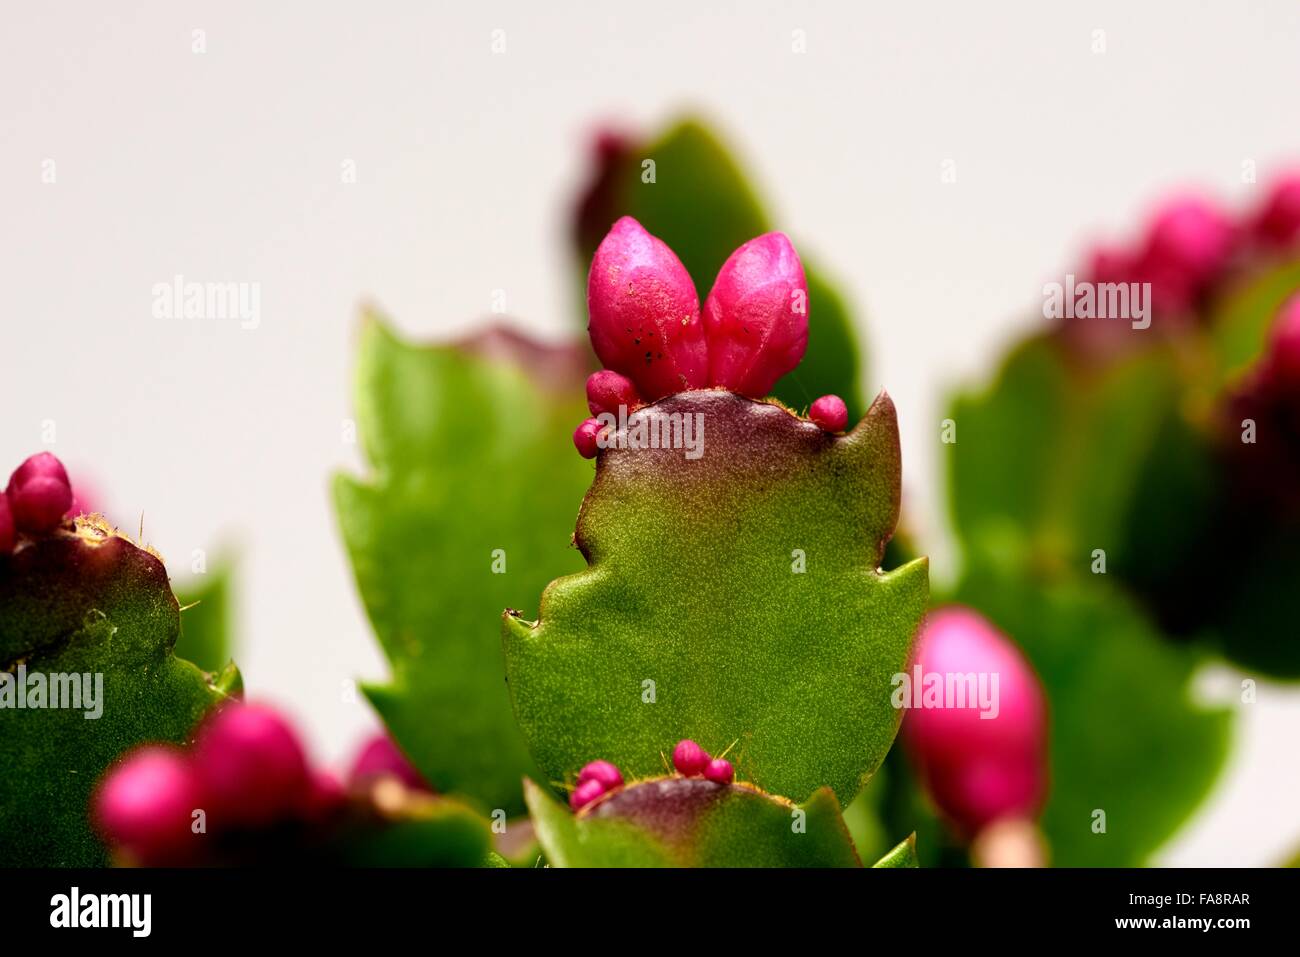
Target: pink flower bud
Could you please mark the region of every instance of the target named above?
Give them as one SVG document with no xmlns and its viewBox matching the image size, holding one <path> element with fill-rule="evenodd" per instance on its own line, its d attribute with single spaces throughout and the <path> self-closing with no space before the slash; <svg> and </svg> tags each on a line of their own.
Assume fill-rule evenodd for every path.
<svg viewBox="0 0 1300 957">
<path fill-rule="evenodd" d="M 695 742 L 689 739 L 683 739 L 675 746 L 672 757 L 673 765 L 679 773 L 689 777 L 703 774 L 710 760 L 710 756 Z"/>
<path fill-rule="evenodd" d="M 589 409 L 594 417 L 605 412 L 618 416 L 620 406 L 626 407 L 629 413 L 643 404 L 633 383 L 626 377 L 611 370 L 600 370 L 587 378 L 586 389 Z"/>
<path fill-rule="evenodd" d="M 734 781 L 734 768 L 728 760 L 719 758 L 709 761 L 703 772 L 705 778 L 718 784 L 727 785 Z"/>
<path fill-rule="evenodd" d="M 722 267 L 704 306 L 704 318 L 709 360 L 709 383 L 755 398 L 767 396 L 778 379 L 796 367 L 805 353 L 808 335 L 808 306 L 807 285 L 800 259 L 785 234 L 774 232 L 752 239 L 733 252 Z"/>
<path fill-rule="evenodd" d="M 279 714 L 267 706 L 229 703 L 208 719 L 198 732 L 192 758 L 213 827 L 259 827 L 299 813 L 307 806 L 311 788 L 311 778 L 306 758 L 295 732 Z"/>
<path fill-rule="evenodd" d="M 51 453 L 41 452 L 28 458 L 13 473 L 8 484 L 7 493 L 15 525 L 21 530 L 35 534 L 51 531 L 59 525 L 72 503 L 72 492 L 66 471 L 60 461 Z"/>
<path fill-rule="evenodd" d="M 1300 172 L 1294 172 L 1284 176 L 1274 184 L 1254 224 L 1255 235 L 1267 245 L 1283 248 L 1288 247 L 1300 239 Z"/>
<path fill-rule="evenodd" d="M 1170 297 L 1183 293 L 1183 286 L 1194 293 L 1214 280 L 1227 263 L 1234 249 L 1236 234 L 1234 226 L 1225 214 L 1215 206 L 1197 197 L 1180 197 L 1168 202 L 1157 211 L 1151 222 L 1139 268 L 1141 279 L 1163 286 Z"/>
<path fill-rule="evenodd" d="M 7 494 L 0 493 L 0 556 L 5 556 L 12 552 L 16 544 L 16 532 L 11 511 L 8 500 Z"/>
<path fill-rule="evenodd" d="M 148 745 L 134 751 L 109 771 L 91 798 L 91 816 L 97 831 L 106 843 L 125 852 L 138 863 L 153 866 L 193 863 L 199 837 L 192 832 L 193 812 L 202 806 L 192 767 L 179 749 L 163 745 Z"/>
<path fill-rule="evenodd" d="M 577 811 L 591 803 L 600 797 L 605 793 L 605 788 L 599 780 L 591 779 L 577 786 L 570 796 L 570 805 L 573 810 Z"/>
<path fill-rule="evenodd" d="M 578 775 L 577 784 L 581 785 L 593 780 L 600 782 L 606 792 L 623 786 L 624 780 L 618 768 L 610 762 L 602 760 L 590 762 L 582 768 Z"/>
<path fill-rule="evenodd" d="M 819 398 L 812 403 L 809 412 L 809 419 L 824 430 L 831 432 L 841 432 L 846 428 L 848 420 L 848 411 L 845 402 L 839 397 L 835 395 L 827 395 Z"/>
<path fill-rule="evenodd" d="M 595 457 L 599 450 L 598 437 L 603 428 L 600 422 L 593 417 L 585 420 L 578 426 L 573 435 L 574 444 L 579 453 L 583 458 L 590 459 Z"/>
<path fill-rule="evenodd" d="M 589 332 L 594 349 L 605 367 L 628 376 L 646 401 L 705 385 L 708 373 L 708 359 L 696 292 L 690 276 L 667 244 L 648 233 L 634 218 L 624 216 L 616 222 L 596 251 L 588 278 Z"/>
<path fill-rule="evenodd" d="M 385 776 L 395 778 L 409 789 L 429 792 L 433 790 L 387 733 L 381 732 L 371 737 L 357 754 L 348 776 L 349 784 L 354 787 L 363 787 L 377 779 Z"/>
<path fill-rule="evenodd" d="M 1046 792 L 1046 702 L 1037 676 L 1016 646 L 973 610 L 956 606 L 929 613 L 921 629 L 910 676 L 914 684 L 919 666 L 922 682 L 939 681 L 940 699 L 916 705 L 916 688 L 904 703 L 908 708 L 902 729 L 904 745 L 933 799 L 967 838 L 997 819 L 1036 816 Z M 946 699 L 941 690 L 959 677 L 972 674 L 989 689 L 991 701 Z"/>
</svg>

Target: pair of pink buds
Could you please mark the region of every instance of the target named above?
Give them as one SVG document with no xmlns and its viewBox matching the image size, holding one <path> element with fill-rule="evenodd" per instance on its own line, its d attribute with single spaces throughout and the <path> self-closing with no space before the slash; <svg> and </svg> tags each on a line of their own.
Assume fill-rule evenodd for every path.
<svg viewBox="0 0 1300 957">
<path fill-rule="evenodd" d="M 642 401 L 653 401 L 684 390 L 719 387 L 756 398 L 766 397 L 778 379 L 796 367 L 806 351 L 808 332 L 808 289 L 800 259 L 784 233 L 770 232 L 744 243 L 725 261 L 701 310 L 695 284 L 678 258 L 664 242 L 648 233 L 635 219 L 625 216 L 617 221 L 595 252 L 588 279 L 589 334 L 594 348 L 604 367 L 627 378 Z"/>
<path fill-rule="evenodd" d="M 597 760 L 588 763 L 580 770 L 575 788 L 570 797 L 570 806 L 576 812 L 606 794 L 624 786 L 624 779 L 618 768 L 609 761 Z"/>
<path fill-rule="evenodd" d="M 734 768 L 730 761 L 720 758 L 713 758 L 693 740 L 683 739 L 675 746 L 672 757 L 673 765 L 678 772 L 687 777 L 703 777 L 718 784 L 726 785 L 734 782 Z"/>
<path fill-rule="evenodd" d="M 797 366 L 806 351 L 808 335 L 808 290 L 802 264 L 787 236 L 777 231 L 759 236 L 737 248 L 723 265 L 701 310 L 695 284 L 678 258 L 664 242 L 647 232 L 635 219 L 625 216 L 617 221 L 596 250 L 588 278 L 589 335 L 596 353 L 605 368 L 587 379 L 587 398 L 592 415 L 617 414 L 621 405 L 629 411 L 669 395 L 693 389 L 722 388 L 757 399 L 768 395 L 778 380 Z M 847 408 L 840 398 L 827 395 L 814 402 L 809 417 L 828 431 L 841 431 L 847 423 Z M 589 458 L 596 454 L 601 424 L 594 418 L 583 421 L 573 437 L 580 454 Z"/>
</svg>

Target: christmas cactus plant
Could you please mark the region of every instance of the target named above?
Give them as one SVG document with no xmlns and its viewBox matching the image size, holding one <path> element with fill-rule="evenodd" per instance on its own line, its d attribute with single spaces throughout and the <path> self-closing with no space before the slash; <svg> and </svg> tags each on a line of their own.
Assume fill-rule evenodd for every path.
<svg viewBox="0 0 1300 957">
<path fill-rule="evenodd" d="M 765 396 L 774 383 L 797 364 L 808 338 L 806 285 L 798 258 L 786 237 L 771 233 L 746 242 L 725 262 L 701 313 L 690 277 L 670 249 L 629 217 L 617 222 L 593 258 L 589 284 L 592 342 L 607 368 L 588 385 L 595 417 L 575 437 L 580 451 L 597 453 L 597 475 L 580 511 L 574 541 L 590 567 L 547 587 L 537 622 L 507 612 L 504 627 L 506 670 L 519 724 L 543 773 L 555 781 L 596 753 L 641 776 L 654 770 L 661 741 L 687 734 L 713 748 L 733 746 L 734 762 L 747 779 L 766 790 L 801 800 L 825 785 L 847 804 L 885 757 L 902 716 L 889 702 L 892 675 L 902 670 L 928 593 L 924 559 L 887 573 L 878 566 L 897 519 L 901 462 L 893 404 L 882 394 L 850 434 L 835 434 Z M 626 378 L 614 393 L 635 403 L 610 409 L 602 397 L 610 372 Z"/>
<path fill-rule="evenodd" d="M 1283 177 L 1258 207 L 1240 214 L 1185 196 L 1158 209 L 1136 242 L 1099 248 L 1080 272 L 1085 283 L 1142 288 L 1147 306 L 1121 323 L 1059 317 L 1014 349 L 988 390 L 956 396 L 941 426 L 962 572 L 931 599 L 927 560 L 899 540 L 903 457 L 892 399 L 860 395 L 861 355 L 845 303 L 766 217 L 735 160 L 702 125 L 687 121 L 654 138 L 604 133 L 572 227 L 585 278 L 586 337 L 548 344 L 501 323 L 451 343 L 412 345 L 370 306 L 360 321 L 355 399 L 363 468 L 333 477 L 333 507 L 359 595 L 391 674 L 362 687 L 382 726 L 342 772 L 314 759 L 295 721 L 255 689 L 249 701 L 230 655 L 227 570 L 175 591 L 160 556 L 95 512 L 48 451 L 21 462 L 0 495 L 0 824 L 6 864 L 196 866 L 284 863 L 482 867 L 918 867 L 1148 864 L 1197 807 L 1227 758 L 1234 709 L 1191 693 L 1201 665 L 1222 660 L 1275 681 L 1300 675 L 1295 643 L 1263 627 L 1285 605 L 1300 553 L 1300 180 Z"/>
</svg>

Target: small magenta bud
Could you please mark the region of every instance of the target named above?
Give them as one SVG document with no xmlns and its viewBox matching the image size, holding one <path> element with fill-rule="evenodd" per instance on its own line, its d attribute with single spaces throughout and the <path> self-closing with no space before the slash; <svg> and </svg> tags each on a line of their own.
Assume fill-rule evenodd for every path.
<svg viewBox="0 0 1300 957">
<path fill-rule="evenodd" d="M 610 762 L 602 760 L 597 760 L 589 763 L 582 768 L 578 775 L 577 784 L 582 785 L 592 780 L 600 782 L 606 792 L 623 786 L 624 780 L 618 768 Z"/>
<path fill-rule="evenodd" d="M 11 511 L 8 500 L 7 494 L 0 493 L 0 556 L 9 555 L 13 550 L 16 543 L 16 532 Z"/>
<path fill-rule="evenodd" d="M 848 420 L 848 411 L 845 402 L 839 397 L 835 395 L 827 395 L 819 398 L 813 402 L 809 411 L 809 419 L 824 430 L 830 432 L 841 432 L 846 428 Z"/>
<path fill-rule="evenodd" d="M 599 780 L 591 779 L 578 785 L 569 797 L 572 810 L 577 811 L 591 803 L 603 795 L 607 791 Z"/>
<path fill-rule="evenodd" d="M 776 231 L 752 239 L 734 251 L 721 268 L 703 309 L 709 361 L 709 383 L 756 399 L 768 395 L 778 379 L 796 367 L 805 353 L 808 335 L 808 290 L 801 262 L 787 236 Z"/>
<path fill-rule="evenodd" d="M 634 218 L 624 216 L 615 223 L 594 254 L 588 281 L 589 332 L 594 349 L 604 366 L 629 378 L 643 399 L 651 401 L 671 394 L 704 386 L 708 375 L 708 360 L 696 289 L 679 259 L 665 243 L 648 233 Z"/>
<path fill-rule="evenodd" d="M 193 812 L 202 806 L 192 767 L 179 749 L 162 745 L 148 745 L 135 750 L 109 771 L 91 798 L 91 816 L 96 830 L 106 843 L 123 851 L 139 863 L 153 866 L 185 863 L 195 848 L 192 838 Z"/>
<path fill-rule="evenodd" d="M 409 789 L 429 792 L 433 790 L 387 733 L 381 732 L 371 737 L 357 754 L 348 776 L 349 784 L 354 787 L 363 787 L 379 778 L 393 776 Z"/>
<path fill-rule="evenodd" d="M 728 760 L 718 758 L 709 761 L 703 772 L 705 778 L 716 783 L 724 785 L 731 784 L 734 780 L 734 767 Z"/>
<path fill-rule="evenodd" d="M 57 527 L 72 504 L 72 492 L 66 471 L 60 461 L 52 453 L 42 452 L 28 458 L 13 472 L 8 485 L 7 492 L 15 526 L 23 531 L 38 534 L 50 531 Z"/>
<path fill-rule="evenodd" d="M 1011 817 L 1031 818 L 1037 814 L 1046 791 L 1046 700 L 1038 678 L 1017 647 L 980 615 L 965 607 L 948 607 L 929 614 L 923 624 L 914 658 L 911 692 L 902 703 L 907 709 L 902 730 L 905 747 L 935 802 L 966 837 L 973 836 L 993 821 Z M 949 676 L 975 675 L 991 693 L 962 701 L 927 701 L 915 686 L 919 669 L 922 684 L 937 674 L 940 689 L 950 684 Z"/>
<path fill-rule="evenodd" d="M 626 377 L 611 370 L 600 370 L 589 376 L 586 385 L 586 391 L 589 409 L 594 417 L 605 412 L 618 416 L 620 406 L 625 407 L 629 413 L 643 404 L 634 384 Z"/>
<path fill-rule="evenodd" d="M 209 820 L 215 827 L 260 826 L 300 813 L 308 805 L 312 782 L 305 755 L 294 729 L 275 711 L 267 706 L 230 703 L 211 716 L 200 729 L 193 750 L 193 763 L 209 810 Z"/>
<path fill-rule="evenodd" d="M 697 776 L 703 774 L 710 760 L 710 756 L 695 742 L 689 739 L 684 739 L 678 742 L 674 749 L 672 757 L 673 764 L 678 772 L 688 777 Z"/>
<path fill-rule="evenodd" d="M 594 458 L 600 449 L 598 439 L 603 427 L 597 419 L 590 418 L 585 420 L 578 426 L 573 435 L 574 446 L 582 457 L 588 459 Z"/>
<path fill-rule="evenodd" d="M 1300 239 L 1300 170 L 1283 176 L 1275 183 L 1258 216 L 1254 227 L 1257 237 L 1266 244 L 1278 247 L 1288 247 Z"/>
</svg>

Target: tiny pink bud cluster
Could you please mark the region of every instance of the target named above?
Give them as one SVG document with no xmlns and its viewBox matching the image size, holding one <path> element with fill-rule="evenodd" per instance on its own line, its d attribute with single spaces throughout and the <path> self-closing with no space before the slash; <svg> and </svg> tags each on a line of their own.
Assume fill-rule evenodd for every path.
<svg viewBox="0 0 1300 957">
<path fill-rule="evenodd" d="M 0 496 L 0 555 L 7 555 L 16 548 L 18 533 L 36 536 L 47 534 L 59 526 L 73 505 L 73 491 L 64 466 L 52 453 L 42 452 L 29 457 L 12 474 L 5 490 Z"/>
<path fill-rule="evenodd" d="M 1047 771 L 1046 754 L 1047 710 L 1044 692 L 1033 670 L 1015 645 L 975 611 L 962 607 L 949 607 L 930 613 L 922 627 L 913 663 L 925 675 L 997 675 L 997 709 L 993 717 L 976 702 L 963 702 L 968 706 L 925 706 L 907 711 L 901 731 L 905 748 L 933 799 L 964 837 L 970 838 L 995 821 L 1008 818 L 1031 818 L 1037 814 L 1046 793 Z"/>
<path fill-rule="evenodd" d="M 331 775 L 311 770 L 295 730 L 273 708 L 229 702 L 204 721 L 190 750 L 164 745 L 145 745 L 125 755 L 103 778 L 91 799 L 91 816 L 98 833 L 110 845 L 135 862 L 150 866 L 192 864 L 211 859 L 214 851 L 208 840 L 291 821 L 314 823 L 330 817 L 345 801 L 344 790 Z"/>
<path fill-rule="evenodd" d="M 713 758 L 699 745 L 693 740 L 683 739 L 675 746 L 672 756 L 672 763 L 677 772 L 687 777 L 702 777 L 719 784 L 730 784 L 735 780 L 734 767 L 730 762 L 722 758 Z"/>
<path fill-rule="evenodd" d="M 598 760 L 587 763 L 580 771 L 575 786 L 570 798 L 570 806 L 575 811 L 581 810 L 606 794 L 624 786 L 624 779 L 618 768 L 608 761 Z"/>
<path fill-rule="evenodd" d="M 687 777 L 698 776 L 702 775 L 711 758 L 697 743 L 689 739 L 683 739 L 675 746 L 672 756 L 673 765 L 678 772 Z"/>
</svg>

